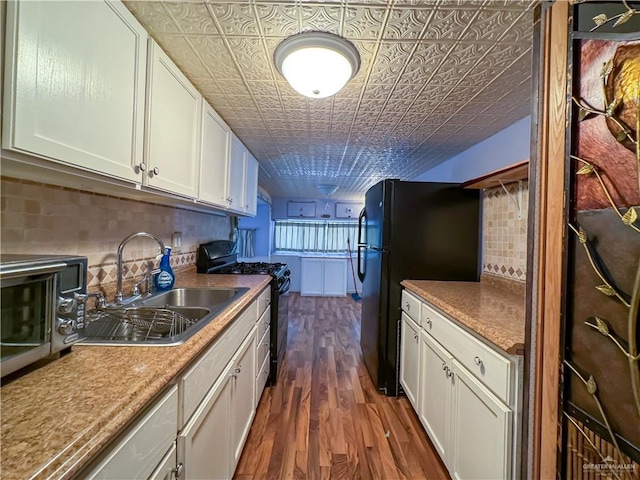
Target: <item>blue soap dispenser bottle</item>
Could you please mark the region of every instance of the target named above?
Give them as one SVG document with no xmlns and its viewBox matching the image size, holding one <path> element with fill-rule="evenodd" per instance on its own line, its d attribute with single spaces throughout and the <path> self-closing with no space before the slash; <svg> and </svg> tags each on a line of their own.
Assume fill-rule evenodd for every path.
<svg viewBox="0 0 640 480">
<path fill-rule="evenodd" d="M 159 269 L 160 271 L 155 277 L 154 281 L 156 289 L 156 291 L 163 291 L 170 290 L 173 288 L 175 281 L 175 276 L 170 264 L 170 258 L 171 248 L 165 247 L 165 252 L 160 261 Z"/>
</svg>

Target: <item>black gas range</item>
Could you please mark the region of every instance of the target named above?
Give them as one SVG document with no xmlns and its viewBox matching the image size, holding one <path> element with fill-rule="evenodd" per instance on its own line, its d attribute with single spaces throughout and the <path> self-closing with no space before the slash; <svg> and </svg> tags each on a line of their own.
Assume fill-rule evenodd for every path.
<svg viewBox="0 0 640 480">
<path fill-rule="evenodd" d="M 286 264 L 280 263 L 250 262 L 238 262 L 234 242 L 221 240 L 199 245 L 196 260 L 197 272 L 207 274 L 235 274 L 268 275 L 272 276 L 271 285 L 271 310 L 270 369 L 268 382 L 271 386 L 276 383 L 278 368 L 283 361 L 286 350 L 288 322 L 288 304 L 286 294 L 290 287 L 290 270 Z"/>
</svg>

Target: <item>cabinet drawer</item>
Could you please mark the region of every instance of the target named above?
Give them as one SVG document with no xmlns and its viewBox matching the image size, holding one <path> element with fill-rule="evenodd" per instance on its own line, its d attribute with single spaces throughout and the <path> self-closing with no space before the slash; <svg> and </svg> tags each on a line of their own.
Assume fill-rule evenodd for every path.
<svg viewBox="0 0 640 480">
<path fill-rule="evenodd" d="M 265 359 L 269 357 L 270 347 L 270 328 L 264 332 L 257 345 L 257 367 L 261 366 Z M 256 372 L 257 374 L 260 372 Z"/>
<path fill-rule="evenodd" d="M 267 309 L 270 304 L 271 300 L 271 288 L 267 287 L 259 296 L 257 300 L 258 304 L 258 317 Z"/>
<path fill-rule="evenodd" d="M 402 290 L 401 304 L 402 310 L 408 315 L 420 326 L 421 324 L 420 315 L 421 301 L 415 296 L 406 290 Z"/>
<path fill-rule="evenodd" d="M 271 316 L 271 307 L 269 306 L 263 313 L 258 323 L 258 330 L 257 337 L 260 338 L 263 336 L 265 331 L 270 328 Z"/>
<path fill-rule="evenodd" d="M 257 304 L 255 300 L 215 341 L 209 349 L 181 379 L 181 389 L 183 409 L 179 421 L 180 429 L 186 423 L 202 400 L 206 393 L 214 383 L 224 368 L 253 326 L 257 317 Z"/>
<path fill-rule="evenodd" d="M 513 368 L 513 362 L 498 353 L 447 319 L 443 315 L 426 305 L 422 304 L 424 330 L 431 335 L 445 348 L 470 372 L 481 381 L 507 404 L 511 405 L 511 395 Z"/>
<path fill-rule="evenodd" d="M 174 386 L 163 398 L 155 403 L 153 407 L 111 451 L 105 459 L 84 478 L 101 479 L 147 478 L 152 474 L 175 439 L 178 430 L 177 423 L 178 397 L 177 388 Z"/>
</svg>

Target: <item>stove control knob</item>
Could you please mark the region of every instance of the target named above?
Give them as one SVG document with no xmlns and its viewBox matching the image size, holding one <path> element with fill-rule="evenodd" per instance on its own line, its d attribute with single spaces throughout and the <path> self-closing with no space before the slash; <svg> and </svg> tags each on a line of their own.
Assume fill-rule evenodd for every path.
<svg viewBox="0 0 640 480">
<path fill-rule="evenodd" d="M 75 322 L 72 320 L 63 320 L 58 323 L 58 332 L 63 335 L 69 335 L 73 333 L 75 329 Z"/>
<path fill-rule="evenodd" d="M 73 298 L 64 298 L 62 297 L 58 299 L 58 303 L 57 310 L 59 315 L 67 315 L 71 313 L 75 309 L 76 305 L 76 300 Z"/>
</svg>

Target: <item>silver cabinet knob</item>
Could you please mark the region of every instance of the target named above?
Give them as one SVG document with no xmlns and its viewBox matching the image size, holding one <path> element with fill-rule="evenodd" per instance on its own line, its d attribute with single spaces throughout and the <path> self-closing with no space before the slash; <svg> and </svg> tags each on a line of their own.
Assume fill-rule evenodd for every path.
<svg viewBox="0 0 640 480">
<path fill-rule="evenodd" d="M 447 367 L 445 362 L 443 362 L 442 367 L 443 371 L 447 371 L 445 370 L 449 367 Z"/>
<path fill-rule="evenodd" d="M 432 327 L 432 320 L 428 317 L 427 316 L 426 323 L 429 327 Z"/>
<path fill-rule="evenodd" d="M 474 359 L 474 363 L 479 366 L 481 366 L 483 363 L 482 359 L 480 357 L 476 356 Z"/>
<path fill-rule="evenodd" d="M 154 168 L 150 170 L 149 175 L 151 176 L 155 175 L 159 175 L 159 169 L 158 167 L 154 167 Z"/>
<path fill-rule="evenodd" d="M 174 474 L 175 478 L 178 478 L 182 476 L 184 469 L 183 463 L 179 463 L 173 470 L 172 468 L 172 473 Z"/>
<path fill-rule="evenodd" d="M 73 333 L 75 328 L 75 322 L 72 320 L 67 320 L 59 322 L 57 329 L 60 334 L 65 335 L 69 335 Z"/>
<path fill-rule="evenodd" d="M 137 167 L 139 170 L 140 171 L 146 171 L 147 167 L 146 163 L 142 162 L 140 163 L 139 163 Z"/>
<path fill-rule="evenodd" d="M 405 306 L 407 311 L 410 311 L 410 304 L 407 302 L 406 301 Z"/>
<path fill-rule="evenodd" d="M 414 333 L 414 338 L 417 342 L 418 338 L 418 334 L 416 333 Z"/>
<path fill-rule="evenodd" d="M 449 378 L 453 376 L 453 373 L 449 367 L 447 367 L 446 375 L 448 379 Z"/>
</svg>

